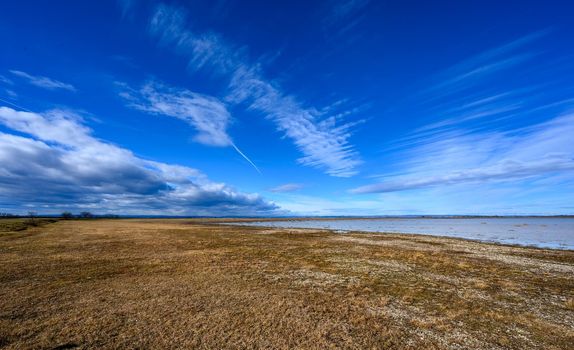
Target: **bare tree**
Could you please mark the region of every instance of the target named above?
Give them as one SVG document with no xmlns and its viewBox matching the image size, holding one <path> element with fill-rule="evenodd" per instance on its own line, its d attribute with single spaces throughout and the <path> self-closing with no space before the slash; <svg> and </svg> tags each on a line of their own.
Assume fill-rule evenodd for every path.
<svg viewBox="0 0 574 350">
<path fill-rule="evenodd" d="M 61 216 L 63 219 L 68 220 L 73 218 L 73 214 L 70 212 L 66 211 L 62 213 Z"/>
<path fill-rule="evenodd" d="M 28 222 L 32 225 L 36 225 L 36 222 L 37 212 L 33 211 L 29 211 L 28 214 Z"/>
</svg>

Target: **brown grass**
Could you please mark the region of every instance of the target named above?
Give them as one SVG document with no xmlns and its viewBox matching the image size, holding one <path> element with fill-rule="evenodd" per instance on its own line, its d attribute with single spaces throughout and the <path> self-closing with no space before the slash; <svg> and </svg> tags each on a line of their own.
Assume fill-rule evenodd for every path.
<svg viewBox="0 0 574 350">
<path fill-rule="evenodd" d="M 210 349 L 229 348 L 322 349 L 326 348 L 379 349 L 569 349 L 574 343 L 574 252 L 501 246 L 442 238 L 401 235 L 350 234 L 342 235 L 320 230 L 274 229 L 222 226 L 199 220 L 99 220 L 95 221 L 63 221 L 18 232 L 0 232 L 0 348 L 195 348 Z"/>
<path fill-rule="evenodd" d="M 57 219 L 43 218 L 0 218 L 0 233 L 23 231 L 31 227 L 42 226 L 47 224 L 52 223 L 57 221 Z"/>
</svg>

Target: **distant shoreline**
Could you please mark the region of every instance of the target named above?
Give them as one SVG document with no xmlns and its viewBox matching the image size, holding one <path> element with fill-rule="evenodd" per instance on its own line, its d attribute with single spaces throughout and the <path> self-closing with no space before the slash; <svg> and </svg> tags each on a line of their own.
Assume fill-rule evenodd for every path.
<svg viewBox="0 0 574 350">
<path fill-rule="evenodd" d="M 529 217 L 459 218 L 385 218 L 374 219 L 370 218 L 346 219 L 319 219 L 265 220 L 248 219 L 240 220 L 208 220 L 204 222 L 226 225 L 242 225 L 246 226 L 290 229 L 295 228 L 328 230 L 339 233 L 360 232 L 382 234 L 426 235 L 430 236 L 470 240 L 486 243 L 492 243 L 506 245 L 528 246 L 540 248 L 564 250 L 574 250 L 574 241 L 570 233 L 574 227 L 574 223 L 571 218 L 555 217 Z"/>
<path fill-rule="evenodd" d="M 418 219 L 510 219 L 514 218 L 525 219 L 541 218 L 554 219 L 574 219 L 574 215 L 565 215 L 561 216 L 391 216 L 363 216 L 359 217 L 353 216 L 323 217 L 244 217 L 240 218 L 240 217 L 202 218 L 186 218 L 198 220 L 203 219 L 209 221 L 213 221 L 223 223 L 227 222 L 231 223 L 236 222 L 262 222 L 285 221 L 328 221 L 351 220 L 395 220 Z"/>
<path fill-rule="evenodd" d="M 103 214 L 101 215 L 95 214 L 91 219 L 186 219 L 231 220 L 266 221 L 275 221 L 279 220 L 284 221 L 319 220 L 362 220 L 385 219 L 486 219 L 509 218 L 574 218 L 574 214 L 568 215 L 399 215 L 387 216 L 383 215 L 373 216 L 186 216 L 152 215 L 117 215 Z M 60 214 L 38 214 L 33 218 L 61 218 Z M 27 218 L 27 215 L 15 215 L 11 216 L 0 216 L 0 219 L 8 219 Z"/>
</svg>

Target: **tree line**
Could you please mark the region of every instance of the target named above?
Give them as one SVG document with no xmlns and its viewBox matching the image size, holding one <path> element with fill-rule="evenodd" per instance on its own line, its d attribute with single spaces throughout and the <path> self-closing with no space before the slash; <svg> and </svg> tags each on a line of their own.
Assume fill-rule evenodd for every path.
<svg viewBox="0 0 574 350">
<path fill-rule="evenodd" d="M 119 218 L 119 215 L 110 214 L 102 215 L 95 215 L 90 212 L 86 211 L 80 212 L 79 214 L 75 215 L 73 213 L 66 211 L 61 214 L 62 219 L 72 219 L 76 218 L 83 219 L 104 218 Z"/>
<path fill-rule="evenodd" d="M 83 219 L 106 218 L 119 218 L 119 215 L 110 214 L 100 215 L 96 215 L 88 211 L 83 211 L 77 214 L 67 211 L 60 213 L 61 218 L 66 220 L 71 219 Z M 27 218 L 33 220 L 39 217 L 37 213 L 33 211 L 29 211 L 27 215 L 18 215 L 4 212 L 0 212 L 0 219 L 5 218 Z M 54 217 L 53 215 L 48 217 Z"/>
</svg>

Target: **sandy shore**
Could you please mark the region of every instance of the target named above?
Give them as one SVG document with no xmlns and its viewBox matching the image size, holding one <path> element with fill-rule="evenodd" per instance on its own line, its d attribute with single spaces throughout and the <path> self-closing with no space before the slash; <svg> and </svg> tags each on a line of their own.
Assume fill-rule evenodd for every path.
<svg viewBox="0 0 574 350">
<path fill-rule="evenodd" d="M 574 252 L 498 245 L 430 236 L 390 234 L 339 234 L 325 230 L 268 228 L 218 225 L 223 220 L 132 220 L 62 221 L 15 232 L 0 232 L 0 347 L 9 349 L 24 348 L 288 348 L 499 349 L 569 349 L 574 342 Z"/>
</svg>

